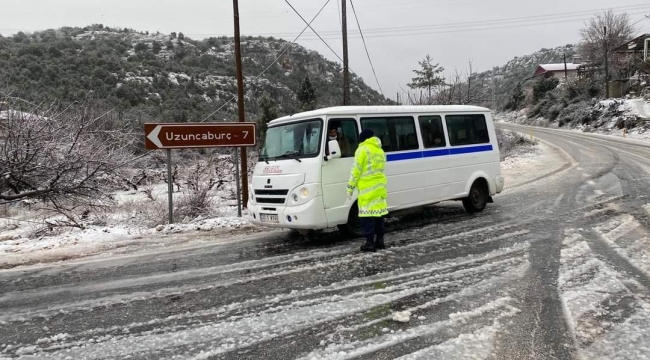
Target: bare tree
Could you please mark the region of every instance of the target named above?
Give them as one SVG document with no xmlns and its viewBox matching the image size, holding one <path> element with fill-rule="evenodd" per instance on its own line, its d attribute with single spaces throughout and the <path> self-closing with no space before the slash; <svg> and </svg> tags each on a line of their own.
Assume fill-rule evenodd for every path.
<svg viewBox="0 0 650 360">
<path fill-rule="evenodd" d="M 614 49 L 632 38 L 636 30 L 633 24 L 631 24 L 628 14 L 616 14 L 611 9 L 598 14 L 586 23 L 584 28 L 580 30 L 582 41 L 580 52 L 584 60 L 591 64 L 597 65 L 604 64 L 605 56 L 609 59 Z"/>
<path fill-rule="evenodd" d="M 485 78 L 478 82 L 477 76 L 473 70 L 473 62 L 469 61 L 467 72 L 463 74 L 457 70 L 447 79 L 441 77 L 442 80 L 436 82 L 437 85 L 433 86 L 430 93 L 423 93 L 421 89 L 419 92 L 413 92 L 402 89 L 406 103 L 413 105 L 436 105 L 467 104 L 482 105 L 489 99 L 485 89 Z M 413 87 L 411 83 L 409 87 Z"/>
<path fill-rule="evenodd" d="M 111 130 L 103 130 L 102 121 L 110 111 L 100 113 L 83 106 L 66 108 L 62 111 L 57 110 L 57 106 L 32 105 L 28 112 L 6 111 L 0 122 L 0 205 L 30 199 L 40 199 L 47 208 L 65 216 L 76 225 L 78 217 L 87 215 L 90 207 L 101 205 L 108 197 L 102 190 L 101 179 L 113 175 L 116 169 L 133 159 L 132 148 L 134 139 L 126 129 L 115 128 Z M 0 101 L 12 104 L 25 101 L 2 95 Z"/>
</svg>

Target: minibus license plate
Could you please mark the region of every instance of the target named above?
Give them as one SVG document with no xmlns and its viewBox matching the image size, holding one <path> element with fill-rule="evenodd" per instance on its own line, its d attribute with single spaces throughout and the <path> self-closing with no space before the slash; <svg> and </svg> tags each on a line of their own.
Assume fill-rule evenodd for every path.
<svg viewBox="0 0 650 360">
<path fill-rule="evenodd" d="M 260 214 L 260 218 L 262 222 L 269 223 L 279 223 L 278 215 L 272 214 Z"/>
</svg>

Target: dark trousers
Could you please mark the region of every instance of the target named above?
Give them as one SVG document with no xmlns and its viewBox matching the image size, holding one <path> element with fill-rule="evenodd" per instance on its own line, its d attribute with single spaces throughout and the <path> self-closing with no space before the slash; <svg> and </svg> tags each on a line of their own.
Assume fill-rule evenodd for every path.
<svg viewBox="0 0 650 360">
<path fill-rule="evenodd" d="M 384 217 L 362 217 L 360 218 L 364 236 L 366 239 L 368 245 L 372 244 L 375 245 L 378 243 L 383 243 L 385 230 L 384 225 Z"/>
</svg>

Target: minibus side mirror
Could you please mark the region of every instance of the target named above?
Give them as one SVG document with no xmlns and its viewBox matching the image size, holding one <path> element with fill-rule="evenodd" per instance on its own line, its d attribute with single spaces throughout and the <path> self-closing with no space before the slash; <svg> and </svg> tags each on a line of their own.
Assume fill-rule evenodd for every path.
<svg viewBox="0 0 650 360">
<path fill-rule="evenodd" d="M 329 155 L 325 158 L 328 160 L 336 159 L 341 158 L 341 152 L 339 144 L 337 140 L 332 140 L 328 142 Z"/>
</svg>

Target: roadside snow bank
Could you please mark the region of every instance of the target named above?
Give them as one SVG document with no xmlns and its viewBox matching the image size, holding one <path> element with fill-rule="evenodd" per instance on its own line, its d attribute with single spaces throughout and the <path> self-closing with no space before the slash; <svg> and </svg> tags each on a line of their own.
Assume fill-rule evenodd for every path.
<svg viewBox="0 0 650 360">
<path fill-rule="evenodd" d="M 100 255 L 109 256 L 116 252 L 130 252 L 159 247 L 172 246 L 194 241 L 210 241 L 229 236 L 238 231 L 254 231 L 253 226 L 244 218 L 225 216 L 225 217 L 202 219 L 187 223 L 161 225 L 155 228 L 140 227 L 132 225 L 100 226 L 89 226 L 83 229 L 75 228 L 56 228 L 45 233 L 27 231 L 26 227 L 14 229 L 10 234 L 3 233 L 0 239 L 0 269 L 43 262 L 54 262 L 77 258 Z M 204 233 L 200 238 L 191 234 Z"/>
<path fill-rule="evenodd" d="M 644 100 L 640 98 L 634 98 L 632 99 L 611 99 L 600 101 L 599 104 L 600 107 L 609 108 L 616 107 L 616 110 L 623 115 L 633 116 L 637 116 L 641 118 L 646 120 L 650 120 L 650 102 Z"/>
<path fill-rule="evenodd" d="M 234 217 L 222 217 L 220 218 L 215 218 L 199 220 L 188 224 L 175 224 L 161 225 L 156 228 L 156 231 L 166 233 L 178 233 L 192 231 L 209 231 L 227 229 L 238 229 L 252 225 L 244 218 Z"/>
<path fill-rule="evenodd" d="M 528 117 L 528 109 L 495 114 L 497 121 L 519 124 L 555 128 L 560 128 L 559 123 L 563 124 L 562 128 L 578 130 L 579 131 L 624 137 L 642 140 L 650 140 L 650 102 L 641 98 L 622 98 L 620 99 L 610 99 L 598 101 L 590 105 L 586 102 L 579 104 L 572 104 L 571 108 L 567 107 L 561 108 L 565 112 L 560 116 L 556 114 L 557 118 L 552 119 L 550 114 L 548 118 L 540 117 L 532 118 Z"/>
<path fill-rule="evenodd" d="M 566 162 L 560 151 L 544 143 L 540 142 L 527 152 L 507 157 L 501 163 L 501 173 L 505 180 L 504 191 L 508 191 L 509 189 L 520 185 L 540 177 L 548 173 L 553 172 L 565 166 Z"/>
</svg>

